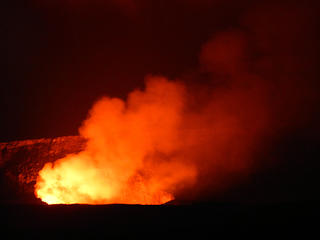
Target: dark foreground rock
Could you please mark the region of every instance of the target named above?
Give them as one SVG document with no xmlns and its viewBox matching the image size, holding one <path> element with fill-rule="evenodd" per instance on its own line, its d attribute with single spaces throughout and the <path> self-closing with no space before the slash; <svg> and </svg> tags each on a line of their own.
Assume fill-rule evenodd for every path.
<svg viewBox="0 0 320 240">
<path fill-rule="evenodd" d="M 30 140 L 16 141 L 5 143 L 0 143 L 0 198 L 1 196 L 0 202 L 4 203 L 24 203 L 28 202 L 31 203 L 37 201 L 33 193 L 38 173 L 47 162 L 52 162 L 69 154 L 77 153 L 84 149 L 86 142 L 82 137 L 78 136 L 65 136 L 67 137 L 49 138 Z"/>
<path fill-rule="evenodd" d="M 99 206 L 81 205 L 0 205 L 3 223 L 0 227 L 12 234 L 22 234 L 24 239 L 29 236 L 33 239 L 66 239 L 70 237 L 74 239 L 116 239 L 124 237 L 128 239 L 224 239 L 228 236 L 246 239 L 250 236 L 257 240 L 267 236 L 277 239 L 280 233 L 284 239 L 300 235 L 301 239 L 315 239 L 319 237 L 318 225 L 319 213 L 319 203 L 305 202 L 301 203 L 287 203 L 268 205 L 251 205 L 210 203 L 206 204 L 174 205 L 145 206 L 137 205 L 103 205 Z M 16 235 L 11 235 L 12 239 Z"/>
</svg>

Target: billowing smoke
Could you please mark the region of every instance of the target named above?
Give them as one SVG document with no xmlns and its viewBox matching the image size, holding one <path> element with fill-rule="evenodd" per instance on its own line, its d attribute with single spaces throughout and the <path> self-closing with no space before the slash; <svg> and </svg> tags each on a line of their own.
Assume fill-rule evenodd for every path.
<svg viewBox="0 0 320 240">
<path fill-rule="evenodd" d="M 240 27 L 216 33 L 202 46 L 199 57 L 200 65 L 198 73 L 190 77 L 192 83 L 182 78 L 178 80 L 169 80 L 165 77 L 153 76 L 146 77 L 146 86 L 144 90 L 135 90 L 129 94 L 126 100 L 105 97 L 97 101 L 91 110 L 87 119 L 80 128 L 80 134 L 89 140 L 87 147 L 83 152 L 59 160 L 53 164 L 47 164 L 40 173 L 36 187 L 36 195 L 48 203 L 126 203 L 159 204 L 176 198 L 183 199 L 196 199 L 200 196 L 220 194 L 246 178 L 269 160 L 265 155 L 271 142 L 286 131 L 308 123 L 314 114 L 317 101 L 315 75 L 309 74 L 314 72 L 315 62 L 312 46 L 315 33 L 311 10 L 294 4 L 282 12 L 286 6 L 274 5 L 266 5 L 246 14 L 241 21 Z"/>
<path fill-rule="evenodd" d="M 88 144 L 86 150 L 77 155 L 69 156 L 56 162 L 53 166 L 48 163 L 40 173 L 40 178 L 37 188 L 37 195 L 50 203 L 130 203 L 153 204 L 163 203 L 172 199 L 172 195 L 180 184 L 193 183 L 196 175 L 196 170 L 192 163 L 187 164 L 181 157 L 179 151 L 183 145 L 181 141 L 179 132 L 183 117 L 183 111 L 185 100 L 185 91 L 182 85 L 174 82 L 170 82 L 163 78 L 154 77 L 147 80 L 146 91 L 136 90 L 130 94 L 126 102 L 118 98 L 111 99 L 106 97 L 98 101 L 91 110 L 89 117 L 84 123 L 80 130 L 81 135 L 88 139 Z"/>
</svg>

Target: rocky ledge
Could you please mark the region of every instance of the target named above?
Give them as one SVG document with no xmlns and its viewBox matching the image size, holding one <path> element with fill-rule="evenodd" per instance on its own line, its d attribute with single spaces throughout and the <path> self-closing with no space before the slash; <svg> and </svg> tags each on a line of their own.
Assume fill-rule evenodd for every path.
<svg viewBox="0 0 320 240">
<path fill-rule="evenodd" d="M 79 136 L 64 136 L 66 137 L 48 138 L 29 140 L 15 141 L 3 143 L 0 143 L 0 202 L 5 203 L 25 203 L 29 202 L 32 203 L 38 201 L 34 196 L 34 185 L 37 179 L 38 173 L 47 162 L 52 162 L 69 154 L 77 153 L 85 148 L 86 140 Z"/>
</svg>

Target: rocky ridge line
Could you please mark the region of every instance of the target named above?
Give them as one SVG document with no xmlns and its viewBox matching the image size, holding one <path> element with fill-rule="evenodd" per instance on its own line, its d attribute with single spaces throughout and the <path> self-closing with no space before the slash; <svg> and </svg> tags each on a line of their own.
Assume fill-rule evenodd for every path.
<svg viewBox="0 0 320 240">
<path fill-rule="evenodd" d="M 34 186 L 39 172 L 47 162 L 53 162 L 68 155 L 77 153 L 84 149 L 86 144 L 86 140 L 79 136 L 63 136 L 65 137 L 34 139 L 32 140 L 12 141 L 13 142 L 0 143 L 0 202 L 19 202 L 17 203 L 33 202 L 37 199 L 34 196 Z"/>
</svg>

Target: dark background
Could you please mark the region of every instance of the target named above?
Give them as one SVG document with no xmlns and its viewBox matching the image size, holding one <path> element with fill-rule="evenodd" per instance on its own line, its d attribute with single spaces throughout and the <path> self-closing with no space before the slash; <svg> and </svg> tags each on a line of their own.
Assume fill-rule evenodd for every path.
<svg viewBox="0 0 320 240">
<path fill-rule="evenodd" d="M 135 88 L 143 86 L 146 74 L 160 74 L 173 79 L 198 68 L 198 56 L 202 46 L 214 33 L 238 26 L 240 17 L 249 9 L 255 7 L 254 1 L 133 1 L 129 0 L 111 1 L 67 1 L 14 0 L 6 1 L 7 6 L 0 10 L 5 19 L 3 28 L 5 32 L 0 42 L 6 54 L 1 57 L 1 63 L 4 67 L 1 76 L 0 108 L 2 113 L 0 127 L 0 141 L 71 135 L 79 134 L 77 130 L 95 100 L 104 95 L 123 98 Z"/>
</svg>

